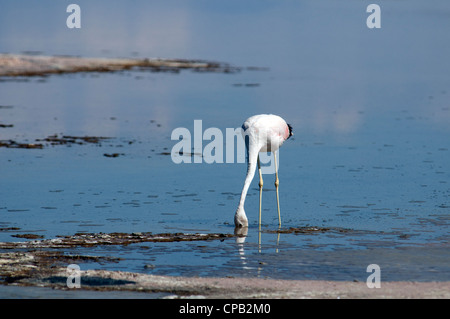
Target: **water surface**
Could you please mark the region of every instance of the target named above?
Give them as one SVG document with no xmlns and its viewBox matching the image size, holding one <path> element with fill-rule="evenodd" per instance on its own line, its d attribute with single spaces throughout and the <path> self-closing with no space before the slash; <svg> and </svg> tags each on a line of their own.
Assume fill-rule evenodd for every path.
<svg viewBox="0 0 450 319">
<path fill-rule="evenodd" d="M 0 139 L 31 143 L 51 135 L 94 136 L 112 137 L 98 144 L 46 146 L 42 149 L 0 149 L 0 241 L 17 241 L 13 234 L 36 234 L 46 238 L 83 232 L 234 232 L 233 218 L 246 170 L 246 164 L 174 164 L 168 154 L 176 142 L 169 139 L 174 128 L 187 127 L 192 133 L 194 120 L 203 119 L 203 127 L 238 128 L 248 116 L 260 113 L 278 113 L 293 126 L 295 135 L 280 150 L 280 194 L 283 228 L 310 226 L 327 227 L 336 231 L 307 234 L 276 234 L 278 219 L 272 175 L 264 176 L 262 233 L 257 232 L 258 182 L 254 179 L 245 207 L 251 225 L 244 242 L 226 241 L 154 244 L 79 249 L 80 253 L 96 255 L 106 254 L 123 258 L 116 264 L 87 264 L 80 266 L 174 275 L 225 276 L 256 276 L 293 279 L 365 280 L 367 264 L 379 263 L 385 280 L 449 280 L 450 138 L 450 75 L 449 3 L 439 0 L 430 7 L 419 2 L 382 1 L 382 29 L 372 30 L 365 25 L 367 2 L 349 1 L 340 4 L 329 1 L 265 1 L 227 2 L 169 1 L 156 4 L 139 1 L 133 6 L 118 0 L 106 10 L 101 2 L 77 1 L 82 9 L 82 29 L 72 30 L 65 28 L 66 2 L 46 6 L 45 1 L 24 7 L 14 2 L 6 2 L 0 14 L 0 52 L 117 57 L 165 57 L 220 61 L 243 67 L 241 72 L 231 74 L 190 72 L 162 73 L 131 71 L 108 74 L 78 74 L 14 80 L 4 79 L 0 82 L 0 124 L 14 124 L 0 129 Z M 118 153 L 117 157 L 103 156 Z"/>
</svg>

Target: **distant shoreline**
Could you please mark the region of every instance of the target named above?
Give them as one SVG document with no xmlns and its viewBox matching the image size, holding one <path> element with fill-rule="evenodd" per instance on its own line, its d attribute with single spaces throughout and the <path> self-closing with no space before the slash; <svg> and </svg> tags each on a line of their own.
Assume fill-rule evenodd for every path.
<svg viewBox="0 0 450 319">
<path fill-rule="evenodd" d="M 199 72 L 238 73 L 242 68 L 232 66 L 226 63 L 215 62 L 202 60 L 172 59 L 149 58 L 141 59 L 115 58 L 94 58 L 70 56 L 49 56 L 18 54 L 0 54 L 0 77 L 39 76 L 45 76 L 53 74 L 58 74 L 84 72 L 112 72 L 135 69 L 142 70 L 149 70 L 153 72 L 179 72 L 180 70 L 189 69 L 193 71 Z"/>
</svg>

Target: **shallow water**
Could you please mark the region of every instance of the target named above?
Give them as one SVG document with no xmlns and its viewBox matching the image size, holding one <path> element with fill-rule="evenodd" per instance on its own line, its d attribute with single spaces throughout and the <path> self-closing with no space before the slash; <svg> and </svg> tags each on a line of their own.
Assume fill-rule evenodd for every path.
<svg viewBox="0 0 450 319">
<path fill-rule="evenodd" d="M 82 264 L 81 269 L 100 268 L 174 275 L 228 276 L 255 276 L 291 279 L 365 280 L 367 264 L 379 263 L 385 280 L 449 280 L 450 171 L 450 75 L 449 4 L 439 0 L 431 9 L 414 0 L 406 8 L 394 1 L 382 1 L 382 29 L 372 31 L 365 26 L 366 5 L 354 0 L 338 5 L 330 1 L 284 2 L 260 1 L 237 5 L 183 1 L 148 5 L 144 0 L 131 9 L 119 0 L 106 17 L 101 5 L 79 1 L 83 14 L 82 30 L 70 30 L 65 27 L 65 4 L 53 5 L 51 11 L 34 4 L 24 9 L 11 1 L 0 14 L 0 52 L 38 51 L 47 54 L 118 57 L 168 57 L 222 61 L 244 68 L 236 74 L 198 73 L 185 70 L 175 74 L 131 71 L 108 74 L 74 74 L 0 82 L 0 124 L 13 124 L 0 130 L 0 139 L 31 143 L 52 135 L 112 137 L 98 144 L 46 146 L 42 149 L 0 149 L 0 241 L 17 241 L 16 234 L 34 234 L 49 238 L 81 232 L 234 232 L 233 215 L 237 206 L 246 169 L 246 164 L 174 164 L 169 153 L 176 142 L 169 138 L 176 127 L 192 129 L 195 119 L 203 119 L 203 127 L 238 128 L 247 117 L 259 113 L 278 113 L 293 125 L 295 134 L 280 150 L 280 195 L 283 229 L 306 226 L 328 227 L 333 230 L 312 234 L 272 233 L 278 226 L 273 176 L 264 175 L 262 234 L 257 231 L 258 185 L 254 179 L 245 205 L 250 224 L 248 235 L 242 244 L 233 239 L 205 242 L 143 244 L 120 247 L 78 248 L 79 253 L 122 257 L 117 264 Z M 13 18 L 19 14 L 29 16 L 28 23 L 33 24 L 33 34 Z"/>
</svg>

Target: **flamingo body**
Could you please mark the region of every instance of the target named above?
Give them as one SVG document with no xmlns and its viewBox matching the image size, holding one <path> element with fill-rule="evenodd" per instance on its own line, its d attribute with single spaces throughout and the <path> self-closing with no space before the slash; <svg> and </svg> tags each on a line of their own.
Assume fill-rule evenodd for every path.
<svg viewBox="0 0 450 319">
<path fill-rule="evenodd" d="M 236 211 L 234 220 L 236 227 L 248 227 L 248 220 L 245 213 L 244 206 L 245 200 L 249 187 L 254 176 L 257 164 L 259 165 L 259 152 L 276 152 L 288 138 L 293 135 L 291 126 L 283 119 L 277 115 L 269 114 L 255 115 L 247 119 L 242 126 L 246 139 L 246 144 L 248 163 L 247 172 L 238 207 Z M 262 182 L 261 169 L 260 172 L 260 198 L 261 198 Z M 275 184 L 278 192 L 278 175 L 276 175 L 276 180 Z M 261 210 L 261 200 L 260 201 L 260 212 Z"/>
</svg>

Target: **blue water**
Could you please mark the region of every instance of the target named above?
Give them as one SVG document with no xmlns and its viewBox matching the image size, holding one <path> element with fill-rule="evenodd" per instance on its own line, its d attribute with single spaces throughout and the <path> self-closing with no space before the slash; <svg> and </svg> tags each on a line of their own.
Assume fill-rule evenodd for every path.
<svg viewBox="0 0 450 319">
<path fill-rule="evenodd" d="M 155 4 L 137 0 L 131 8 L 126 1 L 103 2 L 77 1 L 82 10 L 82 28 L 76 31 L 65 26 L 67 2 L 42 1 L 24 6 L 9 0 L 0 9 L 0 52 L 115 57 L 163 57 L 219 61 L 243 68 L 239 73 L 197 73 L 186 70 L 176 74 L 129 71 L 111 74 L 71 74 L 0 82 L 0 123 L 15 126 L 0 129 L 0 139 L 32 143 L 53 134 L 112 137 L 97 145 L 49 146 L 42 149 L 0 149 L 0 229 L 17 228 L 0 231 L 0 241 L 19 241 L 10 235 L 31 233 L 50 238 L 82 232 L 234 232 L 233 218 L 246 170 L 246 164 L 174 164 L 169 154 L 175 142 L 170 139 L 172 130 L 181 126 L 193 131 L 194 120 L 201 119 L 204 127 L 238 128 L 249 115 L 276 112 L 294 127 L 294 135 L 280 150 L 280 195 L 283 229 L 306 226 L 328 227 L 339 230 L 313 234 L 274 234 L 278 220 L 272 175 L 264 176 L 262 234 L 258 232 L 258 182 L 254 180 L 245 206 L 251 227 L 243 244 L 233 238 L 225 241 L 153 244 L 80 249 L 83 254 L 119 256 L 122 260 L 116 264 L 81 266 L 174 275 L 236 275 L 299 279 L 365 280 L 367 264 L 379 263 L 388 280 L 449 280 L 450 134 L 450 37 L 450 4 L 437 0 L 431 8 L 419 2 L 378 1 L 382 9 L 382 29 L 373 30 L 366 27 L 368 1 L 304 1 L 227 1 L 166 1 Z M 103 154 L 120 153 L 113 159 Z"/>
</svg>

